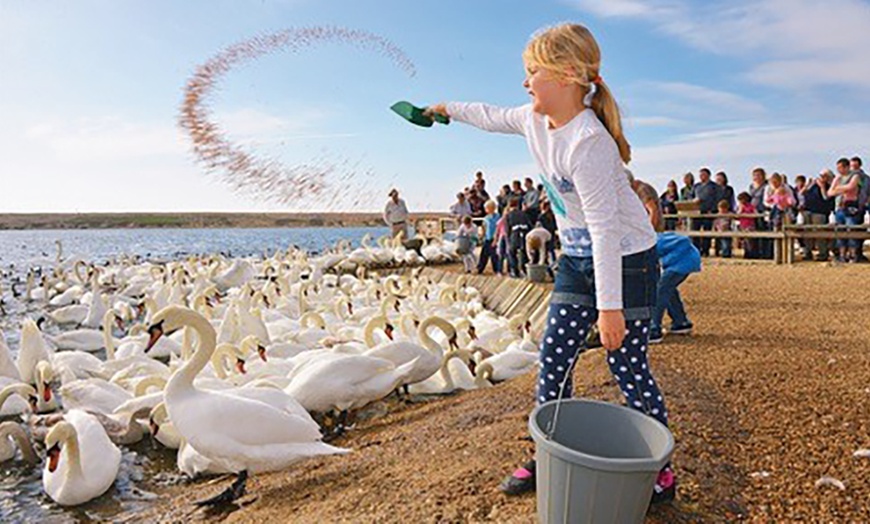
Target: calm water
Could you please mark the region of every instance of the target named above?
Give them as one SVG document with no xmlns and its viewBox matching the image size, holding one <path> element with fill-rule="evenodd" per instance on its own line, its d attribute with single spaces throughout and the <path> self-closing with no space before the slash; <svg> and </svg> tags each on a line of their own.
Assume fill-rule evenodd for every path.
<svg viewBox="0 0 870 524">
<path fill-rule="evenodd" d="M 12 297 L 10 286 L 14 280 L 23 280 L 28 268 L 37 266 L 54 267 L 57 252 L 56 241 L 61 240 L 64 260 L 70 257 L 99 262 L 124 254 L 164 260 L 195 254 L 221 252 L 234 256 L 259 255 L 294 245 L 312 251 L 318 251 L 344 238 L 356 245 L 367 232 L 376 237 L 388 232 L 387 228 L 301 228 L 297 229 L 155 229 L 0 231 L 0 281 L 6 314 L 0 313 L 0 329 L 4 329 L 14 356 L 16 352 L 21 318 L 25 316 L 37 317 L 40 313 L 36 306 L 19 302 Z M 41 465 L 30 469 L 19 462 L 0 465 L 0 522 L 84 522 L 128 519 L 153 499 L 152 489 L 184 481 L 175 472 L 175 452 L 156 448 L 147 439 L 132 447 L 123 447 L 122 471 L 114 487 L 106 495 L 74 509 L 65 509 L 53 503 L 43 492 L 41 484 Z M 44 451 L 38 448 L 36 453 L 44 455 Z"/>
</svg>

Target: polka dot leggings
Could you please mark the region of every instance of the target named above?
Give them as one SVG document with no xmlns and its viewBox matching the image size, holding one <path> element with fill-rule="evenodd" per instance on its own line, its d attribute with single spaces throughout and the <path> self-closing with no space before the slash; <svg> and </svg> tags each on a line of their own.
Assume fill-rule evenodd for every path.
<svg viewBox="0 0 870 524">
<path fill-rule="evenodd" d="M 585 348 L 585 339 L 590 327 L 597 319 L 597 309 L 573 304 L 551 304 L 548 313 L 547 326 L 540 347 L 540 371 L 537 392 L 537 402 L 541 403 L 559 398 L 560 387 L 565 380 L 562 398 L 570 398 L 572 394 L 572 377 L 565 375 L 571 370 L 581 350 Z M 626 321 L 626 335 L 621 348 L 607 352 L 607 362 L 626 400 L 626 405 L 653 417 L 666 425 L 668 418 L 663 398 L 652 375 L 647 358 L 649 319 Z"/>
</svg>

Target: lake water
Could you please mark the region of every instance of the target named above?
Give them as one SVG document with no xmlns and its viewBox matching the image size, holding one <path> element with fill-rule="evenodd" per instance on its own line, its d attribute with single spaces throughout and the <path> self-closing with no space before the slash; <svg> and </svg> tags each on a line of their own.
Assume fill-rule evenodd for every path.
<svg viewBox="0 0 870 524">
<path fill-rule="evenodd" d="M 366 233 L 376 237 L 388 232 L 387 228 L 299 228 L 295 229 L 153 229 L 0 231 L 0 281 L 6 314 L 0 313 L 0 329 L 5 331 L 14 356 L 17 348 L 21 317 L 40 315 L 37 306 L 20 302 L 13 298 L 10 288 L 13 281 L 22 281 L 29 267 L 41 266 L 47 269 L 54 267 L 57 250 L 56 241 L 61 241 L 64 258 L 81 258 L 87 261 L 101 262 L 123 254 L 166 260 L 193 254 L 222 252 L 234 256 L 259 255 L 294 246 L 317 252 L 345 238 L 356 246 Z M 113 521 L 122 516 L 127 519 L 150 502 L 150 491 L 183 480 L 175 471 L 175 451 L 156 449 L 147 439 L 132 447 L 123 447 L 122 472 L 112 489 L 105 495 L 80 507 L 69 509 L 58 506 L 42 492 L 40 466 L 29 468 L 20 463 L 0 464 L 0 522 L 74 522 Z"/>
</svg>

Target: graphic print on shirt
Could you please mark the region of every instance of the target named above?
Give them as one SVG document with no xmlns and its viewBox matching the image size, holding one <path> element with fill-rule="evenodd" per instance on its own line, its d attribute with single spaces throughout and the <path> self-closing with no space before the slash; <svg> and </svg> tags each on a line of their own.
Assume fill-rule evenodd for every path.
<svg viewBox="0 0 870 524">
<path fill-rule="evenodd" d="M 563 200 L 548 178 L 543 175 L 538 175 L 544 187 L 549 201 L 554 212 L 558 215 L 563 217 L 566 216 L 566 208 Z"/>
<path fill-rule="evenodd" d="M 561 243 L 562 243 L 563 253 L 571 256 L 584 257 L 592 257 L 592 239 L 588 228 L 564 228 L 559 231 Z"/>
</svg>

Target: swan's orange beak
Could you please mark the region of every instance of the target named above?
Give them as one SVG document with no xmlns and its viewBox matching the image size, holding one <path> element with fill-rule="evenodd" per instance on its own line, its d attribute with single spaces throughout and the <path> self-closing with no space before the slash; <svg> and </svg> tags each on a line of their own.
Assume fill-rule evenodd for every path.
<svg viewBox="0 0 870 524">
<path fill-rule="evenodd" d="M 48 470 L 53 473 L 57 469 L 60 457 L 60 453 L 61 451 L 59 446 L 60 445 L 56 444 L 48 450 Z"/>
<path fill-rule="evenodd" d="M 29 396 L 28 399 L 31 410 L 35 413 L 37 412 L 38 408 L 38 397 L 36 396 Z"/>
<path fill-rule="evenodd" d="M 43 383 L 44 388 L 43 393 L 43 398 L 44 402 L 50 402 L 52 397 L 52 393 L 49 384 L 45 383 Z"/>
<path fill-rule="evenodd" d="M 149 417 L 149 426 L 152 437 L 156 437 L 159 431 L 160 427 L 153 419 L 153 417 Z"/>
<path fill-rule="evenodd" d="M 245 366 L 245 361 L 239 358 L 237 358 L 235 366 L 237 371 L 241 374 L 245 374 L 246 373 Z"/>
<path fill-rule="evenodd" d="M 257 349 L 258 355 L 261 359 L 261 360 L 265 362 L 267 361 L 266 349 L 263 345 L 258 345 Z"/>
<path fill-rule="evenodd" d="M 472 340 L 477 340 L 478 338 L 476 334 L 476 328 L 472 325 L 471 324 L 467 330 L 467 332 L 469 336 Z"/>
<path fill-rule="evenodd" d="M 163 330 L 163 321 L 153 325 L 148 328 L 149 340 L 144 351 L 146 353 L 152 349 L 153 347 L 164 333 Z"/>
<path fill-rule="evenodd" d="M 393 335 L 394 329 L 392 325 L 391 324 L 387 324 L 384 329 L 384 331 L 386 335 L 391 341 L 394 340 Z"/>
</svg>

